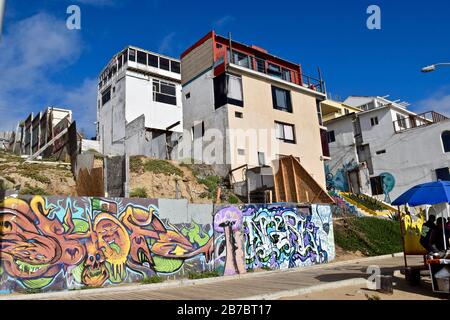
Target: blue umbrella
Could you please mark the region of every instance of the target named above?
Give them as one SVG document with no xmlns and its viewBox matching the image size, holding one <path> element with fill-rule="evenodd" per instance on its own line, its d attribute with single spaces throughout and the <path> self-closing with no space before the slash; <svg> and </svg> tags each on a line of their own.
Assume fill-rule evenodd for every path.
<svg viewBox="0 0 450 320">
<path fill-rule="evenodd" d="M 392 205 L 397 206 L 403 205 L 407 204 L 413 207 L 423 205 L 433 205 L 443 203 L 450 203 L 450 181 L 440 181 L 418 185 L 410 189 L 404 193 L 393 202 Z"/>
</svg>

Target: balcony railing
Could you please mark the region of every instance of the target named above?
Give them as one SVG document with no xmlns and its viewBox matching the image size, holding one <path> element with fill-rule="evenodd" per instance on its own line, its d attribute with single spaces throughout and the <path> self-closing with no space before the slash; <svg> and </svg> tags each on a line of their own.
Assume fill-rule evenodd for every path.
<svg viewBox="0 0 450 320">
<path fill-rule="evenodd" d="M 304 87 L 321 93 L 325 93 L 325 85 L 323 80 L 308 76 L 294 70 L 288 69 L 282 67 L 265 60 L 251 56 L 243 55 L 236 55 L 236 53 L 232 62 L 233 64 L 250 69 L 257 72 L 265 74 L 269 76 L 281 79 Z"/>
<path fill-rule="evenodd" d="M 426 126 L 446 120 L 450 119 L 439 113 L 433 111 L 429 111 L 421 114 L 416 115 L 412 115 L 408 117 L 394 121 L 393 124 L 395 133 L 399 133 L 409 129 L 421 127 Z"/>
</svg>

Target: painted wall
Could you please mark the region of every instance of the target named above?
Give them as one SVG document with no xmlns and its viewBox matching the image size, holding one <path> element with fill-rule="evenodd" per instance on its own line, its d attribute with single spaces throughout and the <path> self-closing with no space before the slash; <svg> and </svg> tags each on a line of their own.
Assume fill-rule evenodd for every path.
<svg viewBox="0 0 450 320">
<path fill-rule="evenodd" d="M 329 262 L 335 257 L 332 217 L 330 206 L 315 205 L 300 207 L 293 204 L 268 205 L 220 206 L 214 208 L 212 204 L 188 204 L 187 200 L 71 198 L 34 196 L 19 198 L 9 197 L 0 203 L 1 256 L 0 293 L 25 292 L 29 290 L 56 291 L 105 286 L 136 282 L 155 275 L 166 278 L 186 277 L 191 272 L 200 272 L 216 270 L 223 275 L 241 274 L 250 269 L 284 269 Z"/>
</svg>

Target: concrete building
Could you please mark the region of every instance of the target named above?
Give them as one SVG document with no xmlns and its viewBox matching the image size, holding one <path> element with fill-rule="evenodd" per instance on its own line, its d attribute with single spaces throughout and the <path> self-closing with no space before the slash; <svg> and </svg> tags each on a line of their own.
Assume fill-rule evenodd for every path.
<svg viewBox="0 0 450 320">
<path fill-rule="evenodd" d="M 329 143 L 331 159 L 326 163 L 327 183 L 328 189 L 357 193 L 363 193 L 376 196 L 389 203 L 414 185 L 439 180 L 450 180 L 450 121 L 447 117 L 432 111 L 421 114 L 417 114 L 408 110 L 406 102 L 391 101 L 384 97 L 364 97 L 354 96 L 345 100 L 344 104 L 360 108 L 362 112 L 350 114 L 324 122 L 328 129 Z"/>
<path fill-rule="evenodd" d="M 130 46 L 114 56 L 105 68 L 100 74 L 98 88 L 97 125 L 97 138 L 100 142 L 100 149 L 104 155 L 122 155 L 126 153 L 130 155 L 145 155 L 164 159 L 168 157 L 169 149 L 172 145 L 172 134 L 181 134 L 183 126 L 182 121 L 182 109 L 180 64 L 179 60 L 134 47 Z"/>
<path fill-rule="evenodd" d="M 327 99 L 327 100 L 321 102 L 321 106 L 322 116 L 323 122 L 329 121 L 329 120 L 353 113 L 357 113 L 361 111 L 358 107 L 354 107 L 331 99 Z"/>
<path fill-rule="evenodd" d="M 184 117 L 184 142 L 193 146 L 187 154 L 179 154 L 179 158 L 192 158 L 198 162 L 215 165 L 216 171 L 223 176 L 231 175 L 231 181 L 240 182 L 245 179 L 244 171 L 248 169 L 274 166 L 274 161 L 283 156 L 292 155 L 297 158 L 304 167 L 321 186 L 325 186 L 324 159 L 328 154 L 325 127 L 321 126 L 320 102 L 326 99 L 324 83 L 320 76 L 316 79 L 305 75 L 300 65 L 275 56 L 256 46 L 249 46 L 219 35 L 212 31 L 184 52 L 181 57 Z"/>
</svg>

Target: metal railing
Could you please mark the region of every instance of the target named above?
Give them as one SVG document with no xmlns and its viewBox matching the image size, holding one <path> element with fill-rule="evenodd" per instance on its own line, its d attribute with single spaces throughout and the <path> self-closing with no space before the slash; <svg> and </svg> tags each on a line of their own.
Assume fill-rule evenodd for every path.
<svg viewBox="0 0 450 320">
<path fill-rule="evenodd" d="M 449 118 L 441 114 L 434 111 L 429 111 L 424 113 L 410 116 L 394 121 L 393 124 L 395 133 L 399 133 L 409 129 L 421 127 L 426 126 L 446 120 L 450 119 Z"/>
<path fill-rule="evenodd" d="M 280 79 L 286 81 L 299 85 L 318 92 L 325 93 L 325 85 L 323 80 L 312 77 L 291 69 L 287 69 L 272 63 L 266 60 L 251 56 L 243 55 L 238 55 L 233 57 L 233 58 L 230 62 L 236 65 Z"/>
</svg>

